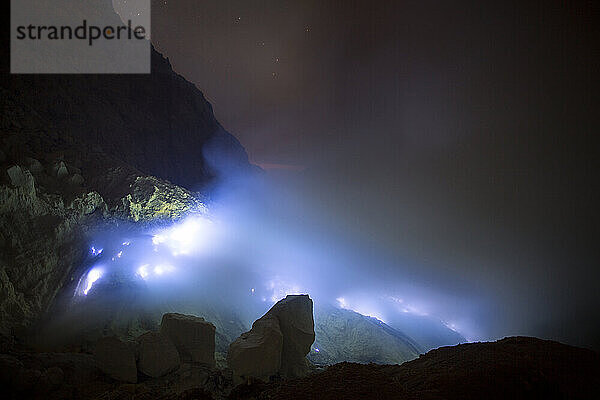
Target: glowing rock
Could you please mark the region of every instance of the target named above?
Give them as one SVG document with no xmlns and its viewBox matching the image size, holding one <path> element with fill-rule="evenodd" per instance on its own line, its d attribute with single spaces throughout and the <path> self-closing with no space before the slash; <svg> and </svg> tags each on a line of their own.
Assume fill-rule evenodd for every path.
<svg viewBox="0 0 600 400">
<path fill-rule="evenodd" d="M 120 208 L 127 218 L 137 221 L 147 221 L 159 219 L 165 219 L 176 220 L 191 212 L 206 213 L 207 209 L 203 202 L 191 192 L 185 189 L 158 178 L 147 176 L 139 176 L 132 185 L 131 193 L 121 199 L 122 205 Z"/>
<path fill-rule="evenodd" d="M 211 366 L 215 366 L 215 326 L 200 317 L 175 313 L 168 313 L 163 315 L 160 330 L 161 333 L 171 339 L 177 349 L 182 360 L 203 363 Z"/>
<path fill-rule="evenodd" d="M 171 340 L 166 336 L 158 332 L 149 332 L 138 337 L 139 347 L 139 358 L 138 367 L 141 372 L 150 377 L 156 378 L 164 375 L 176 369 L 180 363 L 180 358 L 177 349 Z"/>
<path fill-rule="evenodd" d="M 122 341 L 115 337 L 106 337 L 101 339 L 97 342 L 94 350 L 94 354 L 98 368 L 106 374 L 119 381 L 133 383 L 137 383 L 137 370 L 135 356 L 132 346 Z"/>
</svg>

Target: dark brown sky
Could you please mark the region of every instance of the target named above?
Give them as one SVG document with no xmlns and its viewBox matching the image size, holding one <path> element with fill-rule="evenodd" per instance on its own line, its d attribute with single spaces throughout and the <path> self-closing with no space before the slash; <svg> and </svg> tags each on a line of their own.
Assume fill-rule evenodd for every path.
<svg viewBox="0 0 600 400">
<path fill-rule="evenodd" d="M 450 276 L 498 302 L 482 316 L 490 336 L 522 332 L 567 339 L 577 343 L 600 343 L 598 228 L 598 158 L 592 140 L 598 130 L 597 101 L 598 9 L 592 2 L 524 1 L 480 2 L 314 0 L 232 1 L 167 0 L 153 2 L 152 36 L 157 49 L 169 57 L 175 70 L 197 85 L 212 103 L 219 121 L 242 142 L 254 162 L 306 167 L 300 180 L 323 214 L 414 262 L 433 287 L 444 288 Z"/>
</svg>

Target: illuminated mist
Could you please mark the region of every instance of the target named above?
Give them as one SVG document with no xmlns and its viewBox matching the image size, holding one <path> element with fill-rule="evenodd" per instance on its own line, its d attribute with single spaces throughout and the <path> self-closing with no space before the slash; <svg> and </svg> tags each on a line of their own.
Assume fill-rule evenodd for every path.
<svg viewBox="0 0 600 400">
<path fill-rule="evenodd" d="M 173 311 L 204 316 L 217 326 L 217 348 L 222 350 L 276 302 L 287 295 L 308 293 L 315 302 L 315 316 L 322 308 L 333 306 L 376 318 L 410 335 L 419 337 L 430 328 L 448 327 L 469 339 L 477 338 L 476 324 L 469 319 L 468 308 L 461 308 L 462 313 L 446 314 L 449 302 L 456 301 L 434 292 L 404 273 L 397 260 L 385 256 L 385 252 L 341 231 L 312 212 L 312 205 L 295 191 L 263 173 L 237 176 L 212 188 L 207 209 L 199 210 L 174 223 L 145 225 L 127 224 L 98 230 L 88 245 L 88 260 L 77 273 L 78 278 L 57 303 L 52 319 L 42 331 L 46 342 L 66 343 L 93 339 L 109 332 L 132 336 L 152 327 L 164 312 Z M 60 332 L 54 339 L 50 332 Z"/>
</svg>

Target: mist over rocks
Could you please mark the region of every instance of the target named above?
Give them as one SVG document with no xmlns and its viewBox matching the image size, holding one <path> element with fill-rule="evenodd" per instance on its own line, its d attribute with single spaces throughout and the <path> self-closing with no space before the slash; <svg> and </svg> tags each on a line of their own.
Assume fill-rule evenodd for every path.
<svg viewBox="0 0 600 400">
<path fill-rule="evenodd" d="M 176 220 L 192 212 L 206 213 L 206 199 L 195 190 L 210 184 L 225 169 L 247 170 L 252 168 L 243 147 L 216 122 L 211 106 L 195 86 L 173 71 L 167 59 L 152 49 L 152 74 L 145 75 L 10 75 L 7 63 L 3 64 L 0 90 L 0 286 L 5 294 L 0 297 L 0 333 L 23 337 L 54 303 L 57 295 L 77 277 L 78 269 L 86 260 L 89 240 L 99 228 L 114 227 L 130 222 L 142 224 Z M 10 59 L 7 37 L 3 37 L 1 49 L 5 61 Z M 118 19 L 109 1 L 95 4 Z"/>
<path fill-rule="evenodd" d="M 2 252 L 0 259 L 0 284 L 4 289 L 5 296 L 0 297 L 0 332 L 8 335 L 17 334 L 22 336 L 31 324 L 40 318 L 67 284 L 78 279 L 77 272 L 88 256 L 88 245 L 91 238 L 98 230 L 128 222 L 153 223 L 176 220 L 192 212 L 206 214 L 207 210 L 200 196 L 159 178 L 125 173 L 126 169 L 108 170 L 100 180 L 107 184 L 103 186 L 104 197 L 92 187 L 81 185 L 84 178 L 78 178 L 77 169 L 64 162 L 65 169 L 73 174 L 63 178 L 53 173 L 53 162 L 42 164 L 36 159 L 30 158 L 29 166 L 39 164 L 43 167 L 29 169 L 27 165 L 12 164 L 4 169 L 0 185 L 0 248 Z M 85 182 L 94 182 L 98 177 L 89 177 Z M 121 190 L 113 190 L 118 185 L 128 186 Z"/>
<path fill-rule="evenodd" d="M 4 294 L 0 299 L 0 333 L 27 339 L 47 322 L 52 322 L 60 309 L 72 296 L 78 282 L 90 266 L 89 244 L 99 231 L 134 230 L 174 222 L 194 213 L 208 215 L 209 192 L 195 190 L 209 187 L 220 178 L 254 170 L 241 144 L 216 121 L 210 105 L 198 89 L 172 70 L 169 60 L 152 49 L 152 74 L 147 76 L 7 75 L 0 83 L 0 201 L 0 286 Z M 222 363 L 230 343 L 249 327 L 250 322 L 263 313 L 268 302 L 259 306 L 260 313 L 238 312 L 239 304 L 233 302 L 228 309 L 204 302 L 195 308 L 178 302 L 178 308 L 166 305 L 146 314 L 139 286 L 118 283 L 128 306 L 111 303 L 118 311 L 103 313 L 105 306 L 91 301 L 77 307 L 79 322 L 93 309 L 99 319 L 88 325 L 69 320 L 78 335 L 76 344 L 87 351 L 100 335 L 116 335 L 123 339 L 133 339 L 146 329 L 157 329 L 163 312 L 176 311 L 204 316 L 215 325 L 216 361 Z M 303 365 L 285 367 L 288 374 L 304 369 Z M 105 290 L 109 285 L 100 281 L 93 290 Z M 340 352 L 330 360 L 341 361 L 345 356 Z M 284 353 L 298 351 L 285 346 Z"/>
</svg>

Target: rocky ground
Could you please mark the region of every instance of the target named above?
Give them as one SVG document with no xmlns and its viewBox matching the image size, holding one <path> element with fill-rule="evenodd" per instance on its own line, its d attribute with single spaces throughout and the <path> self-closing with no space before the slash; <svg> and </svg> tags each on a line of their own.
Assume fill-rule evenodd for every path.
<svg viewBox="0 0 600 400">
<path fill-rule="evenodd" d="M 415 360 L 399 365 L 360 364 L 343 362 L 314 372 L 301 378 L 283 380 L 275 379 L 268 382 L 248 380 L 237 386 L 233 384 L 233 371 L 188 361 L 180 364 L 176 370 L 158 378 L 150 378 L 140 373 L 137 383 L 122 383 L 111 378 L 98 368 L 93 355 L 77 353 L 35 353 L 3 341 L 0 358 L 0 375 L 4 398 L 16 399 L 236 399 L 433 399 L 595 399 L 600 397 L 600 355 L 594 352 L 549 341 L 523 337 L 512 337 L 495 342 L 465 344 L 433 350 Z"/>
<path fill-rule="evenodd" d="M 512 337 L 491 343 L 470 343 L 433 350 L 415 360 L 399 365 L 341 363 L 329 367 L 324 371 L 304 378 L 266 384 L 260 382 L 236 387 L 230 395 L 230 399 L 304 399 L 437 399 L 596 399 L 600 397 L 600 355 L 592 351 L 573 347 L 554 342 L 525 337 Z"/>
<path fill-rule="evenodd" d="M 265 315 L 254 323 L 250 331 L 243 334 L 229 346 L 228 365 L 224 367 L 217 366 L 215 358 L 215 326 L 202 318 L 174 313 L 164 314 L 159 329 L 144 333 L 130 342 L 114 336 L 103 337 L 96 341 L 92 352 L 46 353 L 36 352 L 15 341 L 4 338 L 0 350 L 0 382 L 7 398 L 82 399 L 105 399 L 202 398 L 220 399 L 227 398 L 235 384 L 254 381 L 260 378 L 266 381 L 305 376 L 315 370 L 306 359 L 314 338 L 313 303 L 307 295 L 288 296 L 274 305 Z M 266 323 L 268 330 L 263 329 Z"/>
</svg>

